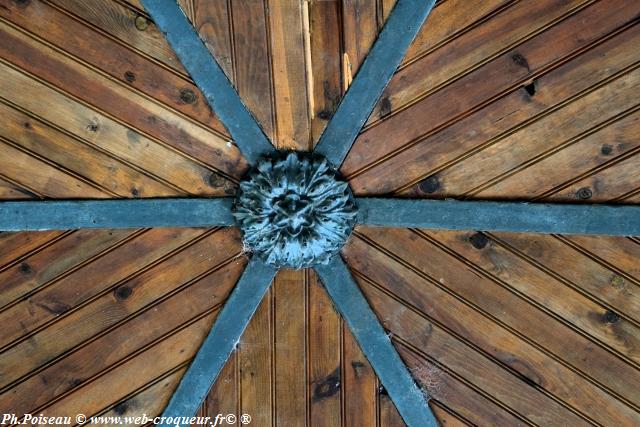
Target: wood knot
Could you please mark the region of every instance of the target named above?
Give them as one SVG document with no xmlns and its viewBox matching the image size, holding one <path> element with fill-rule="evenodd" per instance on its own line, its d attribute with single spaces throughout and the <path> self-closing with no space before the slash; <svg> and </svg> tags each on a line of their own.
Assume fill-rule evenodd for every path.
<svg viewBox="0 0 640 427">
<path fill-rule="evenodd" d="M 26 263 L 22 263 L 19 267 L 19 270 L 21 274 L 27 275 L 32 273 L 32 269 L 30 265 Z"/>
<path fill-rule="evenodd" d="M 440 188 L 440 184 L 439 180 L 437 176 L 431 176 L 421 181 L 418 185 L 420 190 L 424 193 L 431 194 L 435 192 Z"/>
<path fill-rule="evenodd" d="M 182 89 L 180 92 L 180 98 L 183 102 L 188 104 L 192 104 L 196 102 L 197 98 L 196 94 L 190 89 Z"/>
<path fill-rule="evenodd" d="M 140 31 L 145 31 L 149 26 L 149 20 L 145 17 L 141 15 L 139 15 L 135 17 L 134 23 L 136 28 Z"/>
<path fill-rule="evenodd" d="M 341 384 L 340 381 L 340 373 L 338 367 L 332 374 L 327 377 L 315 387 L 313 399 L 316 401 L 322 399 L 327 398 L 336 394 L 340 389 Z"/>
<path fill-rule="evenodd" d="M 583 187 L 578 190 L 576 194 L 579 199 L 586 200 L 591 198 L 593 194 L 591 189 L 588 187 Z"/>
<path fill-rule="evenodd" d="M 620 319 L 620 316 L 616 313 L 611 310 L 607 310 L 602 316 L 602 320 L 604 323 L 611 324 L 617 323 Z"/>
<path fill-rule="evenodd" d="M 473 247 L 479 250 L 485 248 L 489 241 L 489 239 L 484 233 L 478 232 L 470 236 L 469 240 Z"/>
<path fill-rule="evenodd" d="M 127 82 L 132 83 L 136 80 L 136 74 L 131 71 L 127 71 L 124 73 L 124 77 Z"/>
<path fill-rule="evenodd" d="M 131 288 L 127 286 L 121 286 L 117 288 L 116 288 L 114 292 L 115 298 L 120 301 L 123 301 L 129 298 L 133 292 Z"/>
</svg>

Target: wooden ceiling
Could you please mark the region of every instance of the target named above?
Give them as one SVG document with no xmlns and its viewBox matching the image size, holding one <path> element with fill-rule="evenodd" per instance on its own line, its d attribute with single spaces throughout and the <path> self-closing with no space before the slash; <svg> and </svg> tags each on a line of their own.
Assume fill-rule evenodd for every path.
<svg viewBox="0 0 640 427">
<path fill-rule="evenodd" d="M 636 203 L 640 200 L 640 48 L 640 2 L 625 0 L 445 0 L 438 3 L 341 168 L 358 195 L 389 194 L 424 197 Z M 367 228 L 358 227 L 342 254 L 419 384 L 433 396 L 432 407 L 443 425 L 640 426 L 640 239 Z M 231 194 L 248 166 L 137 0 L 0 0 L 0 199 L 219 196 Z M 246 262 L 237 229 L 153 229 L 49 232 L 0 234 L 0 409 L 5 413 L 159 415 Z M 328 122 L 395 0 L 181 0 L 182 6 L 270 138 L 281 148 L 309 150 Z M 315 276 L 311 271 L 282 271 L 200 411 L 204 414 L 251 414 L 253 426 L 402 426 L 402 420 Z"/>
</svg>

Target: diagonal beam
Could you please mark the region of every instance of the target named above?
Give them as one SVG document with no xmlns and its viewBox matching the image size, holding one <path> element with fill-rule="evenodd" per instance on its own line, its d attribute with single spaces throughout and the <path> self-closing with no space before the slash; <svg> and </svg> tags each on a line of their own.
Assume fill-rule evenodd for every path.
<svg viewBox="0 0 640 427">
<path fill-rule="evenodd" d="M 234 348 L 235 348 L 248 324 L 257 309 L 276 273 L 276 269 L 265 264 L 254 256 L 250 261 L 241 277 L 215 321 L 214 325 L 198 351 L 194 359 L 186 372 L 163 413 L 164 421 L 159 425 L 168 426 L 191 426 L 183 418 L 193 417 L 202 403 Z M 172 422 L 167 418 L 175 418 L 181 417 L 180 422 Z"/>
<path fill-rule="evenodd" d="M 436 0 L 398 0 L 385 25 L 355 77 L 332 119 L 327 126 L 316 147 L 315 151 L 324 156 L 337 168 L 341 165 L 360 131 L 381 95 L 403 58 L 409 46 L 416 36 L 434 5 Z"/>
<path fill-rule="evenodd" d="M 91 200 L 9 201 L 0 203 L 0 231 L 61 230 L 87 228 L 140 228 L 163 227 L 197 227 L 228 226 L 236 224 L 232 214 L 233 198 L 183 199 L 167 198 L 165 199 L 137 199 Z"/>
<path fill-rule="evenodd" d="M 408 427 L 437 427 L 438 423 L 430 409 L 423 392 L 418 388 L 384 330 L 349 271 L 345 263 L 338 255 L 333 258 L 328 265 L 320 265 L 315 268 L 339 312 L 346 321 L 365 355 L 371 364 Z"/>
<path fill-rule="evenodd" d="M 588 234 L 622 236 L 640 236 L 640 205 L 604 205 L 524 203 L 520 202 L 498 202 L 476 201 L 357 198 L 358 214 L 358 222 L 364 225 L 394 227 L 406 227 L 457 230 L 504 231 L 513 232 L 530 232 L 550 234 Z"/>
<path fill-rule="evenodd" d="M 258 158 L 273 151 L 274 147 L 244 104 L 220 66 L 212 56 L 178 4 L 176 0 L 142 0 L 142 3 L 166 38 L 183 65 L 199 88 L 218 117 L 222 121 L 244 156 L 251 164 L 255 164 Z"/>
</svg>

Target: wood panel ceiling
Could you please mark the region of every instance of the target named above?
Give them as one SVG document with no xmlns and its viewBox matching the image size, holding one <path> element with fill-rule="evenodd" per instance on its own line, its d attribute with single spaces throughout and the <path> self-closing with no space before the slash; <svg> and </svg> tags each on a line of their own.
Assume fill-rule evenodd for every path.
<svg viewBox="0 0 640 427">
<path fill-rule="evenodd" d="M 445 0 L 438 3 L 341 168 L 357 195 L 392 194 L 420 197 L 638 203 L 640 199 L 639 2 L 623 0 Z M 342 253 L 418 383 L 432 395 L 432 406 L 443 425 L 638 426 L 640 418 L 640 239 L 622 238 L 358 228 Z M 0 199 L 219 196 L 232 194 L 247 164 L 137 0 L 0 0 Z M 0 408 L 6 413 L 138 415 L 160 413 L 247 261 L 236 229 L 150 229 L 0 234 Z M 283 149 L 309 149 L 319 137 L 393 5 L 394 0 L 258 0 L 236 1 L 180 0 L 186 12 L 266 132 Z M 204 414 L 250 413 L 253 425 L 401 426 L 401 419 L 314 274 L 308 271 L 281 271 L 200 412 Z"/>
</svg>

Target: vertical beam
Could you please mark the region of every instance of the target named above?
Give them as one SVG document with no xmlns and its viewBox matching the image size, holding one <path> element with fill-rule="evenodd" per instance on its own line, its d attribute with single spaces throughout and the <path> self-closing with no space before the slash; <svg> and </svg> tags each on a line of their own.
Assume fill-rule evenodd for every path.
<svg viewBox="0 0 640 427">
<path fill-rule="evenodd" d="M 175 0 L 141 0 L 144 6 L 167 39 L 174 51 L 201 91 L 216 114 L 225 126 L 249 163 L 253 164 L 261 157 L 275 150 L 269 140 L 242 101 L 222 69 L 212 56 L 187 18 Z"/>
<path fill-rule="evenodd" d="M 186 426 L 191 424 L 182 422 L 168 422 L 167 418 L 186 418 L 194 416 L 238 342 L 275 276 L 276 270 L 260 261 L 257 257 L 253 257 L 228 299 L 209 333 L 181 381 L 163 413 L 164 421 L 161 425 L 168 427 L 177 425 Z"/>
<path fill-rule="evenodd" d="M 397 408 L 408 427 L 436 427 L 438 424 L 427 402 L 423 391 L 418 388 L 374 313 L 357 285 L 343 260 L 339 256 L 335 256 L 328 265 L 319 265 L 315 268 L 338 310 L 346 321 L 362 349 Z"/>
</svg>

